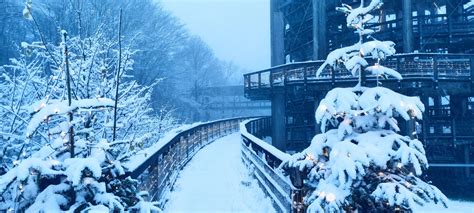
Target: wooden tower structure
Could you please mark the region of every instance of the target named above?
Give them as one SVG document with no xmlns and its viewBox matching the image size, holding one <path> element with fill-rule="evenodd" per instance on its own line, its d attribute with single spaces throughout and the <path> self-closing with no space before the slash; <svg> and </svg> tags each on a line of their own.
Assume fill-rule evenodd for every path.
<svg viewBox="0 0 474 213">
<path fill-rule="evenodd" d="M 394 68 L 402 74 L 404 80 L 381 80 L 384 86 L 406 95 L 419 96 L 426 108 L 423 121 L 402 123 L 406 136 L 415 132 L 424 143 L 429 162 L 434 165 L 440 165 L 437 173 L 449 171 L 444 177 L 455 178 L 462 178 L 467 181 L 472 180 L 474 169 L 471 162 L 474 152 L 474 4 L 467 0 L 385 0 L 380 14 L 375 14 L 377 21 L 369 25 L 376 30 L 377 39 L 395 41 L 398 54 L 383 62 L 384 66 Z M 356 42 L 357 37 L 352 35 L 352 31 L 345 26 L 345 18 L 334 9 L 342 3 L 358 6 L 360 0 L 271 0 L 271 56 L 272 68 L 251 73 L 245 75 L 245 96 L 253 100 L 272 100 L 272 142 L 275 147 L 288 152 L 299 151 L 308 146 L 312 137 L 320 130 L 314 120 L 314 112 L 320 101 L 331 88 L 338 87 L 350 87 L 356 85 L 357 79 L 353 78 L 347 70 L 327 68 L 321 78 L 316 78 L 315 73 L 329 52 L 340 47 L 350 45 Z M 365 81 L 366 86 L 376 86 L 376 77 L 368 75 Z M 452 165 L 445 168 L 441 165 Z"/>
</svg>

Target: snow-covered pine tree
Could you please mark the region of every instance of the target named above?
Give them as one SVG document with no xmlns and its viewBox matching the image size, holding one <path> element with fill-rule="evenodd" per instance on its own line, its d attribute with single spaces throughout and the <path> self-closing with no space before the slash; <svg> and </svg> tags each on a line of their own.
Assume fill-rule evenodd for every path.
<svg viewBox="0 0 474 213">
<path fill-rule="evenodd" d="M 417 205 L 422 205 L 429 202 L 440 203 L 446 206 L 447 198 L 435 187 L 421 179 L 422 171 L 429 166 L 422 143 L 414 137 L 400 135 L 396 117 L 400 117 L 405 120 L 421 119 L 424 106 L 418 97 L 408 97 L 383 87 L 366 88 L 361 85 L 361 73 L 366 71 L 378 76 L 388 75 L 401 80 L 401 75 L 393 69 L 381 66 L 378 62 L 395 53 L 394 42 L 377 40 L 372 36 L 374 30 L 364 28 L 365 24 L 375 19 L 370 13 L 382 6 L 381 0 L 372 0 L 368 5 L 363 2 L 356 8 L 346 5 L 336 9 L 345 13 L 347 17 L 347 26 L 354 29 L 359 36 L 359 42 L 351 46 L 332 51 L 317 72 L 318 77 L 328 65 L 335 67 L 341 64 L 355 76 L 359 76 L 359 84 L 353 88 L 336 88 L 330 91 L 320 103 L 315 114 L 316 121 L 320 124 L 322 133 L 315 136 L 309 147 L 299 153 L 294 154 L 291 159 L 282 164 L 283 169 L 296 168 L 308 175 L 305 183 L 309 190 L 304 200 L 308 207 L 308 212 L 319 212 L 358 211 L 365 212 L 402 210 L 409 211 Z M 375 65 L 370 66 L 366 59 L 370 57 L 376 61 Z"/>
</svg>

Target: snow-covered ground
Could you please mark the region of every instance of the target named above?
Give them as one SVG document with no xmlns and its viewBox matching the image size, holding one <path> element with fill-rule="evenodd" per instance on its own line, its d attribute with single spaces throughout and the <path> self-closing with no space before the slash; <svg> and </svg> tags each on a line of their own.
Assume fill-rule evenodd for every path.
<svg viewBox="0 0 474 213">
<path fill-rule="evenodd" d="M 270 198 L 266 197 L 253 178 L 249 176 L 247 168 L 241 163 L 240 144 L 240 136 L 237 132 L 233 134 L 222 138 L 209 145 L 197 153 L 180 174 L 173 191 L 168 196 L 169 200 L 165 207 L 164 212 L 272 212 L 276 212 L 271 204 Z M 427 213 L 474 213 L 474 202 L 458 201 L 450 201 L 448 209 L 438 205 L 429 205 L 414 209 L 414 212 Z"/>
<path fill-rule="evenodd" d="M 255 179 L 249 176 L 248 170 L 241 161 L 240 144 L 240 136 L 238 132 L 234 134 L 221 138 L 199 151 L 180 174 L 173 191 L 169 194 L 169 200 L 164 209 L 165 212 L 275 212 L 270 200 L 259 187 Z"/>
<path fill-rule="evenodd" d="M 451 201 L 448 203 L 448 207 L 447 209 L 440 205 L 434 205 L 434 204 L 421 207 L 414 209 L 414 213 L 474 213 L 474 202 L 462 201 Z"/>
</svg>

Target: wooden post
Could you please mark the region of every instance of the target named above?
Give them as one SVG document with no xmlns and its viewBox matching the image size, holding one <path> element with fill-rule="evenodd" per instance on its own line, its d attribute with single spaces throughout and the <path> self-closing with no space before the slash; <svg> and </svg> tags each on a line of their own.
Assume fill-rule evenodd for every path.
<svg viewBox="0 0 474 213">
<path fill-rule="evenodd" d="M 258 87 L 260 90 L 261 86 L 261 72 L 259 72 L 258 75 Z"/>
<path fill-rule="evenodd" d="M 286 151 L 286 121 L 286 97 L 285 93 L 284 88 L 275 88 L 272 97 L 271 109 L 272 137 L 272 145 L 278 149 L 282 151 Z"/>
<path fill-rule="evenodd" d="M 275 66 L 280 65 L 285 63 L 284 44 L 284 36 L 285 32 L 284 25 L 284 14 L 280 8 L 283 2 L 282 0 L 270 0 L 270 15 L 271 47 L 271 66 Z"/>
<path fill-rule="evenodd" d="M 326 58 L 327 50 L 327 16 L 326 11 L 327 7 L 326 0 L 312 0 L 313 24 L 312 22 L 313 34 L 313 60 L 318 60 Z"/>
<path fill-rule="evenodd" d="M 404 53 L 409 53 L 413 52 L 414 48 L 413 47 L 413 40 L 414 42 L 413 35 L 413 26 L 412 5 L 412 0 L 402 0 L 402 12 L 403 18 L 402 16 L 403 22 L 402 28 L 403 30 L 403 49 Z"/>
<path fill-rule="evenodd" d="M 424 10 L 418 10 L 418 15 L 417 19 L 418 23 L 419 45 L 419 50 L 420 52 L 424 52 L 423 35 L 423 26 L 425 22 L 424 15 Z M 419 13 L 422 11 L 423 11 L 423 14 Z"/>
<path fill-rule="evenodd" d="M 291 191 L 292 207 L 292 212 L 297 213 L 302 213 L 306 212 L 306 207 L 304 204 L 304 199 L 303 201 L 304 195 L 304 181 L 305 175 L 297 168 L 290 168 L 288 172 L 290 176 L 291 184 L 292 182 L 293 187 Z"/>
</svg>

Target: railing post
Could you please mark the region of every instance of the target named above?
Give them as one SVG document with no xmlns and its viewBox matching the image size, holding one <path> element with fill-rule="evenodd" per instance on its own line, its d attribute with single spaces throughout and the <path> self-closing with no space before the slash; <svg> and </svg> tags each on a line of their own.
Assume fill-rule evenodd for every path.
<svg viewBox="0 0 474 213">
<path fill-rule="evenodd" d="M 332 86 L 334 86 L 336 81 L 336 72 L 335 74 L 336 70 L 332 67 L 328 68 L 331 70 L 331 80 Z"/>
<path fill-rule="evenodd" d="M 249 90 L 251 87 L 250 76 L 251 75 L 248 74 L 244 75 L 244 82 L 245 90 Z"/>
<path fill-rule="evenodd" d="M 474 89 L 474 56 L 471 56 L 470 59 L 470 69 L 471 73 L 470 71 L 471 77 L 470 75 L 471 85 L 471 90 Z"/>
<path fill-rule="evenodd" d="M 452 119 L 451 130 L 452 128 L 451 132 L 452 130 L 453 144 L 455 148 L 456 146 L 456 136 L 457 138 L 456 132 L 457 134 L 456 125 L 456 119 L 455 117 Z"/>
<path fill-rule="evenodd" d="M 274 80 L 273 69 L 269 71 L 270 73 L 269 72 L 270 78 L 269 76 L 270 83 L 269 81 L 270 85 L 270 88 L 273 88 Z"/>
<path fill-rule="evenodd" d="M 188 152 L 189 154 L 188 149 L 187 142 L 185 141 L 183 136 L 181 136 L 180 139 L 180 143 L 183 147 L 184 145 L 184 150 L 182 151 L 186 152 L 186 159 L 188 159 Z"/>
<path fill-rule="evenodd" d="M 156 170 L 155 168 L 156 172 L 155 174 L 156 176 L 156 183 L 160 184 L 160 169 L 163 167 L 161 166 L 162 158 L 161 160 L 159 156 L 156 160 Z M 157 191 L 155 192 L 151 192 L 154 194 L 158 193 L 157 192 Z M 155 195 L 152 196 L 155 197 Z"/>
<path fill-rule="evenodd" d="M 289 168 L 289 172 L 291 183 L 292 181 L 293 188 L 291 191 L 292 208 L 291 212 L 296 213 L 302 213 L 306 212 L 306 207 L 304 203 L 304 181 L 303 183 L 304 178 L 304 174 L 297 168 Z"/>
<path fill-rule="evenodd" d="M 306 90 L 307 82 L 307 72 L 308 66 L 304 66 L 303 70 L 304 74 L 303 72 L 304 80 L 304 86 Z"/>
<path fill-rule="evenodd" d="M 396 70 L 400 72 L 401 72 L 400 61 L 400 56 L 395 56 L 396 58 Z"/>
<path fill-rule="evenodd" d="M 221 126 L 222 122 L 218 122 L 218 126 L 219 132 L 218 137 L 220 138 L 222 135 L 222 124 Z"/>
<path fill-rule="evenodd" d="M 259 71 L 258 76 L 258 87 L 260 90 L 261 86 L 261 74 Z"/>
<path fill-rule="evenodd" d="M 435 88 L 438 88 L 439 70 L 438 69 L 438 58 L 435 56 L 433 56 L 433 76 L 435 84 Z"/>
</svg>

